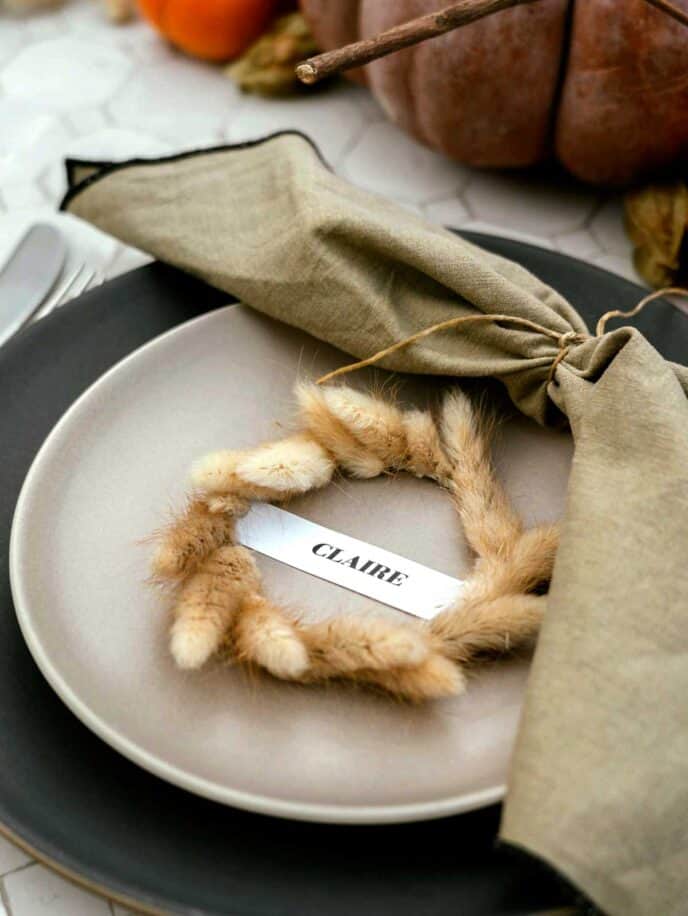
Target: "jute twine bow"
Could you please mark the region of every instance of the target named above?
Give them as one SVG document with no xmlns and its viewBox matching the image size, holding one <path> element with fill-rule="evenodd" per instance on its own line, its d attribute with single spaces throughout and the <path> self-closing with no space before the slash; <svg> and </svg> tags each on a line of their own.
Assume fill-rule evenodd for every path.
<svg viewBox="0 0 688 916">
<path fill-rule="evenodd" d="M 328 373 L 317 380 L 317 384 L 324 384 L 335 378 L 377 363 L 386 357 L 420 340 L 437 332 L 471 324 L 491 323 L 498 324 L 502 323 L 537 332 L 557 342 L 558 352 L 551 365 L 548 374 L 548 384 L 553 381 L 557 367 L 565 358 L 573 345 L 593 339 L 593 335 L 577 332 L 572 330 L 562 333 L 523 317 L 501 314 L 482 314 L 451 318 L 428 327 L 379 351 L 367 358 L 341 367 Z M 605 332 L 607 322 L 614 317 L 629 318 L 641 312 L 648 303 L 668 295 L 678 295 L 688 297 L 688 289 L 679 287 L 666 287 L 649 294 L 642 299 L 630 311 L 611 310 L 602 315 L 597 324 L 594 337 L 601 337 Z"/>
</svg>

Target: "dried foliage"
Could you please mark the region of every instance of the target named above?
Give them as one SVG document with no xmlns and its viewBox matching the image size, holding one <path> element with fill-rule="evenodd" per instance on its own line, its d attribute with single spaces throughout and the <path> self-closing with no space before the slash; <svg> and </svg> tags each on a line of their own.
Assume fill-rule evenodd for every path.
<svg viewBox="0 0 688 916">
<path fill-rule="evenodd" d="M 660 288 L 676 284 L 688 275 L 688 186 L 681 179 L 670 183 L 650 185 L 627 194 L 625 201 L 625 212 L 627 232 L 634 245 L 634 263 L 640 275 L 653 287 Z"/>
<path fill-rule="evenodd" d="M 227 67 L 226 72 L 244 92 L 270 96 L 286 95 L 303 90 L 303 86 L 296 77 L 295 70 L 296 64 L 317 51 L 315 42 L 308 26 L 300 13 L 292 13 L 277 20 L 269 31 L 260 37 L 238 60 Z"/>
</svg>

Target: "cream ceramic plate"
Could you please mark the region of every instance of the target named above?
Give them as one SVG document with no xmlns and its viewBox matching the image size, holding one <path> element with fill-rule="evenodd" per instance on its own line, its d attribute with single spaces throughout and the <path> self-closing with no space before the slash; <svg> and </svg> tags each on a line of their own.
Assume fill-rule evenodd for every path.
<svg viewBox="0 0 688 916">
<path fill-rule="evenodd" d="M 140 543 L 182 500 L 188 468 L 194 458 L 216 448 L 246 446 L 277 435 L 293 409 L 289 391 L 298 372 L 321 373 L 345 361 L 338 351 L 238 306 L 207 314 L 156 339 L 112 369 L 76 402 L 49 436 L 29 472 L 15 514 L 11 547 L 11 579 L 19 622 L 33 656 L 53 688 L 84 723 L 122 754 L 164 779 L 220 802 L 273 815 L 330 822 L 381 823 L 436 817 L 479 807 L 502 798 L 528 668 L 525 661 L 498 664 L 475 677 L 464 697 L 415 708 L 344 688 L 304 688 L 263 678 L 249 682 L 240 670 L 213 665 L 198 674 L 177 671 L 167 651 L 165 600 L 145 583 L 150 546 Z M 435 485 L 402 476 L 363 482 L 346 481 L 291 504 L 291 511 L 460 577 L 471 565 L 450 500 Z M 569 438 L 520 421 L 506 425 L 496 461 L 510 494 L 530 523 L 560 516 L 572 450 Z M 270 594 L 318 613 L 370 607 L 371 601 L 275 562 L 260 558 Z M 414 382 L 406 396 L 423 400 L 435 393 Z M 375 605 L 376 613 L 400 614 Z"/>
</svg>

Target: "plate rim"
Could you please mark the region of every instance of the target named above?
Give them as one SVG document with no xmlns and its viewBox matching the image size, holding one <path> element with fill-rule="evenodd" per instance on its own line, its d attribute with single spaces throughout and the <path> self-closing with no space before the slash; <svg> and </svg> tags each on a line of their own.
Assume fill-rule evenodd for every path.
<svg viewBox="0 0 688 916">
<path fill-rule="evenodd" d="M 65 411 L 41 445 L 32 462 L 22 485 L 15 509 L 10 533 L 9 564 L 11 594 L 19 627 L 32 657 L 52 689 L 78 719 L 104 742 L 126 758 L 150 773 L 180 788 L 213 801 L 255 813 L 293 820 L 330 824 L 371 825 L 393 824 L 435 819 L 468 812 L 503 801 L 507 786 L 503 783 L 472 792 L 446 796 L 436 800 L 401 804 L 373 805 L 342 805 L 330 803 L 297 802 L 231 788 L 189 773 L 146 750 L 111 726 L 73 691 L 50 658 L 33 625 L 20 571 L 22 547 L 29 523 L 26 505 L 35 479 L 40 473 L 63 429 L 96 389 L 109 383 L 132 363 L 138 361 L 151 349 L 199 324 L 226 313 L 240 303 L 232 303 L 182 322 L 150 340 L 123 358 L 92 383 Z"/>
</svg>

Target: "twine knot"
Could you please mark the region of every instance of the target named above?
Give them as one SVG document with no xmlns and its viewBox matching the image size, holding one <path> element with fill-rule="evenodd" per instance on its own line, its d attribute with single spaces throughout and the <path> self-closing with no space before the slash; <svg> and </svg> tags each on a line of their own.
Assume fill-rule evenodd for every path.
<svg viewBox="0 0 688 916">
<path fill-rule="evenodd" d="M 559 336 L 557 343 L 560 350 L 565 349 L 571 345 L 569 344 L 583 342 L 588 336 L 580 334 L 578 332 L 571 330 Z"/>
<path fill-rule="evenodd" d="M 559 349 L 557 354 L 550 366 L 547 379 L 548 384 L 553 382 L 557 384 L 554 377 L 557 367 L 565 358 L 571 349 L 571 345 L 584 342 L 586 339 L 590 339 L 590 335 L 585 335 L 572 330 L 563 333 L 559 336 L 557 342 Z"/>
</svg>

